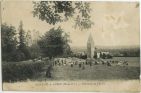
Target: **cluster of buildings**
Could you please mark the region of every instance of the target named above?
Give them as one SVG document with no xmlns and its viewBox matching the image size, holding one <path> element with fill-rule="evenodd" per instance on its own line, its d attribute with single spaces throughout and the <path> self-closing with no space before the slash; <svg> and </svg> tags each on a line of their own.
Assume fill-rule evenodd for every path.
<svg viewBox="0 0 141 93">
<path fill-rule="evenodd" d="M 94 42 L 94 41 L 91 34 L 90 34 L 88 38 L 87 44 L 87 48 L 86 51 L 82 52 L 79 51 L 79 52 L 73 54 L 75 58 L 76 57 L 84 59 L 97 59 L 101 58 L 105 59 L 108 58 L 112 58 L 112 54 L 110 52 L 106 51 L 102 51 L 96 48 Z"/>
</svg>

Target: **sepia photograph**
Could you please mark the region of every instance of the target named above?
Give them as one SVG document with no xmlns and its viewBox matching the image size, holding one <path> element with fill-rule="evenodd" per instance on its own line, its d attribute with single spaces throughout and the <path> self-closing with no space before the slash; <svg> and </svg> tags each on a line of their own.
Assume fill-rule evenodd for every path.
<svg viewBox="0 0 141 93">
<path fill-rule="evenodd" d="M 47 91 L 54 92 L 112 92 L 139 92 L 140 90 L 140 21 L 140 3 L 136 1 L 137 2 L 103 1 L 42 1 L 10 0 L 0 1 L 1 9 L 1 47 L 2 87 L 2 91 L 38 91 L 43 92 Z"/>
</svg>

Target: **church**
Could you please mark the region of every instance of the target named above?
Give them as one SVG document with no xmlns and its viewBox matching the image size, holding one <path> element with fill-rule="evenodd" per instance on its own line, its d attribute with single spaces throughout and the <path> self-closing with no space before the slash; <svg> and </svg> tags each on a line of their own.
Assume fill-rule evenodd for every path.
<svg viewBox="0 0 141 93">
<path fill-rule="evenodd" d="M 99 51 L 96 49 L 94 41 L 92 35 L 90 34 L 88 38 L 87 45 L 87 59 L 92 59 L 97 58 L 95 59 L 99 58 L 97 59 L 102 58 L 104 57 L 100 56 L 104 54 L 106 56 L 103 58 L 111 58 L 112 56 L 113 55 L 106 51 Z"/>
<path fill-rule="evenodd" d="M 95 52 L 94 41 L 91 34 L 90 34 L 88 38 L 87 45 L 87 58 L 89 59 L 93 59 L 95 54 L 94 55 Z"/>
</svg>

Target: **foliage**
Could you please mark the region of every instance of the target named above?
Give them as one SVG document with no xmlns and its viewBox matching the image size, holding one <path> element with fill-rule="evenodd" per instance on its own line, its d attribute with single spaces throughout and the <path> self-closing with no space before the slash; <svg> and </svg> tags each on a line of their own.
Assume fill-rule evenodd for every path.
<svg viewBox="0 0 141 93">
<path fill-rule="evenodd" d="M 1 37 L 2 51 L 2 60 L 7 60 L 5 61 L 14 60 L 14 56 L 16 51 L 16 43 L 17 45 L 15 34 L 16 36 L 16 32 L 15 27 L 11 26 L 9 26 L 6 24 L 2 24 L 1 29 Z"/>
<path fill-rule="evenodd" d="M 101 53 L 100 51 L 100 58 L 107 59 L 111 59 L 112 57 L 112 55 L 111 54 Z"/>
<path fill-rule="evenodd" d="M 15 61 L 19 61 L 26 60 L 31 58 L 31 52 L 30 54 L 28 43 L 26 42 L 27 40 L 27 38 L 26 38 L 27 37 L 30 37 L 28 33 L 27 34 L 25 32 L 23 29 L 23 25 L 21 20 L 19 28 L 19 32 L 17 35 L 16 30 L 14 26 L 10 26 L 6 24 L 2 24 L 1 29 L 1 34 L 2 50 L 2 61 L 11 61 L 9 62 Z M 25 35 L 25 33 L 26 35 L 27 36 L 25 38 Z M 19 34 L 19 38 L 18 36 Z"/>
<path fill-rule="evenodd" d="M 26 44 L 25 33 L 23 29 L 23 24 L 21 20 L 19 27 L 19 47 L 18 45 L 19 51 L 20 51 L 24 54 L 25 58 L 24 56 L 25 59 L 22 60 L 29 59 L 30 57 L 30 53 L 28 48 Z"/>
<path fill-rule="evenodd" d="M 139 8 L 140 4 L 138 2 L 135 7 L 138 8 Z"/>
<path fill-rule="evenodd" d="M 32 40 L 31 35 L 31 31 L 29 29 L 25 36 L 25 43 L 28 47 L 31 46 Z"/>
<path fill-rule="evenodd" d="M 30 50 L 31 58 L 33 59 L 34 58 L 38 58 L 40 56 L 44 56 L 41 54 L 41 50 L 39 45 L 35 43 L 36 44 L 32 44 L 29 49 Z"/>
<path fill-rule="evenodd" d="M 16 81 L 29 79 L 33 77 L 33 76 L 39 72 L 41 72 L 43 67 L 46 63 L 47 62 L 31 62 L 33 61 L 29 62 L 28 61 L 24 62 L 16 62 L 8 63 L 10 62 L 4 63 L 2 65 L 2 74 L 3 78 L 2 78 L 4 82 Z"/>
<path fill-rule="evenodd" d="M 74 18 L 75 20 L 75 26 L 74 26 L 75 28 L 79 27 L 81 30 L 91 28 L 92 24 L 93 26 L 93 21 L 92 23 L 90 13 L 91 12 L 90 5 L 90 3 L 86 2 L 78 1 L 80 2 L 64 1 L 39 1 L 37 2 L 33 2 L 34 6 L 34 8 L 33 13 L 34 17 L 38 17 L 40 20 L 45 21 L 50 24 L 54 25 L 59 22 L 63 22 L 69 20 L 70 18 Z"/>
<path fill-rule="evenodd" d="M 68 43 L 69 41 L 69 38 L 68 40 L 69 35 L 63 32 L 63 31 L 59 26 L 57 29 L 53 28 L 51 29 L 47 32 L 46 32 L 44 36 L 42 36 L 38 43 L 42 51 L 45 55 L 49 57 L 53 57 L 63 55 L 65 51 L 68 51 L 66 50 L 67 48 L 69 52 L 70 48 Z"/>
</svg>

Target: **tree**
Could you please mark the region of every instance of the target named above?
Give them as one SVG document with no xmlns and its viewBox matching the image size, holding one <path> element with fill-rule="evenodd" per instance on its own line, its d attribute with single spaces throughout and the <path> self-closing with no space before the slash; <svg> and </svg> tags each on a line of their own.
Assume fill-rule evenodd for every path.
<svg viewBox="0 0 141 93">
<path fill-rule="evenodd" d="M 140 4 L 138 3 L 137 2 L 135 7 L 138 8 L 139 8 Z"/>
<path fill-rule="evenodd" d="M 9 26 L 6 24 L 2 24 L 1 27 L 1 37 L 2 51 L 2 60 L 5 61 L 14 61 L 15 60 L 14 56 L 16 53 L 16 47 L 17 43 L 16 38 L 16 31 L 14 26 Z"/>
<path fill-rule="evenodd" d="M 32 45 L 32 44 L 31 31 L 29 29 L 28 32 L 27 31 L 25 38 L 26 36 L 25 40 L 26 39 L 25 41 L 27 46 L 28 46 L 28 47 Z"/>
<path fill-rule="evenodd" d="M 23 29 L 23 25 L 22 21 L 20 21 L 19 30 L 19 48 L 21 51 L 24 46 L 25 48 L 25 42 L 26 44 L 25 38 L 24 34 L 25 36 L 25 33 Z"/>
<path fill-rule="evenodd" d="M 106 54 L 104 52 L 102 55 L 103 60 L 104 59 L 106 58 Z"/>
<path fill-rule="evenodd" d="M 30 49 L 31 58 L 36 58 L 43 55 L 41 53 L 40 47 L 37 43 L 35 43 L 31 45 L 29 49 Z"/>
<path fill-rule="evenodd" d="M 21 20 L 19 27 L 19 54 L 22 54 L 22 56 L 21 60 L 29 59 L 30 57 L 30 53 L 26 44 L 25 35 L 25 31 L 23 29 L 23 24 Z"/>
<path fill-rule="evenodd" d="M 64 54 L 64 51 L 67 51 L 64 49 L 67 49 L 66 46 L 70 47 L 69 46 L 69 43 L 68 45 L 69 40 L 66 36 L 66 32 L 65 34 L 62 29 L 59 27 L 57 29 L 53 28 L 51 29 L 47 32 L 46 32 L 44 36 L 42 36 L 38 43 L 42 51 L 45 55 L 46 56 L 51 57 L 49 58 L 59 56 Z M 68 48 L 69 49 L 71 48 Z"/>
<path fill-rule="evenodd" d="M 36 1 L 38 2 L 33 2 L 34 6 L 33 5 L 34 10 L 33 11 L 33 15 L 34 17 L 38 17 L 40 20 L 45 21 L 50 24 L 55 25 L 57 23 L 66 21 L 70 19 L 71 18 L 73 18 L 75 22 L 74 28 L 75 26 L 75 28 L 79 27 L 81 30 L 91 28 L 91 27 L 93 23 L 91 20 L 90 11 L 91 13 L 90 3 L 86 2 L 78 1 L 79 2 L 65 1 Z"/>
</svg>

